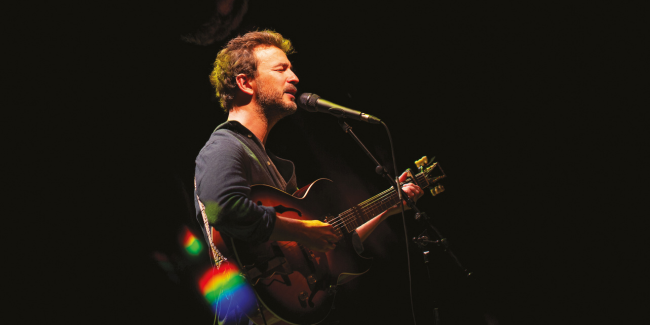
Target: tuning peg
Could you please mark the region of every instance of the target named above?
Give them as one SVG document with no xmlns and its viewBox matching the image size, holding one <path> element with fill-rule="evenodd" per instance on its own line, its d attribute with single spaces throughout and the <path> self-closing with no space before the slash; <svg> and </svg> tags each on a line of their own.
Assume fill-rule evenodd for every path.
<svg viewBox="0 0 650 325">
<path fill-rule="evenodd" d="M 428 158 L 425 156 L 422 157 L 422 158 L 416 161 L 415 160 L 415 164 L 417 168 L 421 168 L 426 165 L 428 164 Z"/>
<path fill-rule="evenodd" d="M 434 196 L 435 196 L 441 193 L 445 190 L 442 184 L 439 184 L 430 190 L 431 194 Z"/>
</svg>

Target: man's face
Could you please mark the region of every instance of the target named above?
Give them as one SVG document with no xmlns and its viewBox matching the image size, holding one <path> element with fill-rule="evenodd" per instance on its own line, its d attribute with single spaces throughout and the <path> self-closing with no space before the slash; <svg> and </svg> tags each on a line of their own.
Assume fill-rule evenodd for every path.
<svg viewBox="0 0 650 325">
<path fill-rule="evenodd" d="M 268 116 L 274 116 L 283 117 L 292 114 L 296 111 L 297 107 L 295 100 L 297 89 L 295 85 L 300 81 L 293 72 L 291 64 L 286 55 L 282 50 L 276 47 L 269 46 L 267 47 L 259 47 L 253 50 L 258 62 L 257 71 L 257 76 L 255 77 L 256 97 L 264 113 Z"/>
</svg>

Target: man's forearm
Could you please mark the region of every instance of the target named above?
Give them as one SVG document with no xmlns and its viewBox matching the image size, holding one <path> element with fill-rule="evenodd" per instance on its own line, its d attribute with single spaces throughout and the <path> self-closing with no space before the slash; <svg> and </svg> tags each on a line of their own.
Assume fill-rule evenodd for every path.
<svg viewBox="0 0 650 325">
<path fill-rule="evenodd" d="M 332 225 L 315 220 L 300 220 L 276 216 L 275 225 L 270 237 L 271 241 L 293 241 L 301 243 L 310 249 L 323 252 L 331 250 L 335 247 L 335 243 L 339 240 L 338 236 L 334 233 Z"/>
</svg>

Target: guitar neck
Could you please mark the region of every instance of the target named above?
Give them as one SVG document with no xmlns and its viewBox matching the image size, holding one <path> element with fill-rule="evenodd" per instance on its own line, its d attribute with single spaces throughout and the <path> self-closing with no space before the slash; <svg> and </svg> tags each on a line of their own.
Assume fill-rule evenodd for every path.
<svg viewBox="0 0 650 325">
<path fill-rule="evenodd" d="M 352 232 L 358 227 L 364 224 L 382 212 L 390 208 L 399 203 L 399 195 L 395 189 L 392 187 L 384 191 L 347 210 L 338 215 L 339 222 L 334 225 L 342 228 L 345 227 L 348 232 Z M 424 175 L 421 173 L 415 176 L 414 183 L 418 185 L 423 189 L 429 186 L 429 183 Z"/>
</svg>

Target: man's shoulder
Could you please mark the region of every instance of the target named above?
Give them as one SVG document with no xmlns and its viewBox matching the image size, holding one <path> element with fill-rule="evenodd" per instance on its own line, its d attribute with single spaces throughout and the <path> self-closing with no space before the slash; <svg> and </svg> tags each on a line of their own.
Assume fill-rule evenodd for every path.
<svg viewBox="0 0 650 325">
<path fill-rule="evenodd" d="M 215 151 L 224 150 L 237 150 L 242 147 L 242 143 L 240 139 L 239 140 L 240 135 L 236 132 L 232 130 L 226 129 L 218 129 L 213 132 L 208 140 L 199 153 L 199 155 L 204 154 Z"/>
<path fill-rule="evenodd" d="M 253 140 L 254 136 L 250 131 L 238 122 L 234 121 L 229 121 L 220 125 L 212 134 L 197 156 L 195 161 L 197 165 L 212 164 L 227 161 L 247 161 L 253 158 L 253 160 L 258 161 L 259 152 L 255 141 Z"/>
<path fill-rule="evenodd" d="M 236 141 L 237 137 L 240 133 L 234 130 L 226 128 L 219 128 L 221 129 L 216 129 L 210 136 L 208 143 L 215 141 Z"/>
</svg>

